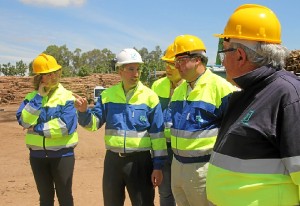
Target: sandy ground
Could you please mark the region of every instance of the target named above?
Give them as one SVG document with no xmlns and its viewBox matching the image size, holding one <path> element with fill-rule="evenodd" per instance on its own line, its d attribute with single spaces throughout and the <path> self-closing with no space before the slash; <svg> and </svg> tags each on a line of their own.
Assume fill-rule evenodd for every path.
<svg viewBox="0 0 300 206">
<path fill-rule="evenodd" d="M 28 150 L 25 145 L 24 140 L 24 135 L 25 133 L 16 121 L 15 115 L 18 105 L 4 106 L 0 106 L 0 161 L 1 165 L 0 170 L 0 205 L 11 206 L 39 206 L 38 195 L 29 162 Z M 75 154 L 76 161 L 73 182 L 73 191 L 74 201 L 76 206 L 103 206 L 102 187 L 103 164 L 105 151 L 103 137 L 103 129 L 101 129 L 96 132 L 90 132 L 86 131 L 79 126 L 78 131 L 80 139 L 78 146 L 76 147 Z M 127 195 L 125 203 L 125 206 L 130 206 L 131 204 Z M 156 190 L 155 205 L 159 205 L 158 199 L 157 188 Z M 57 200 L 55 200 L 55 206 L 59 206 Z"/>
</svg>

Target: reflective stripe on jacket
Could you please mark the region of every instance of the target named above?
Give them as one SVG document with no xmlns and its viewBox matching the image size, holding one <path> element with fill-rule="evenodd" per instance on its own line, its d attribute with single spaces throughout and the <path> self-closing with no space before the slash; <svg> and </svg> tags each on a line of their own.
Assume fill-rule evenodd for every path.
<svg viewBox="0 0 300 206">
<path fill-rule="evenodd" d="M 26 95 L 16 114 L 19 124 L 25 128 L 33 128 L 33 130 L 28 130 L 26 134 L 26 146 L 32 150 L 48 150 L 55 151 L 66 148 L 74 148 L 78 142 L 78 135 L 76 131 L 77 127 L 77 117 L 76 110 L 74 107 L 74 101 L 75 99 L 70 91 L 66 90 L 60 83 L 57 88 L 49 99 L 47 96 L 43 97 L 39 95 L 37 91 L 34 91 Z"/>
<path fill-rule="evenodd" d="M 155 169 L 162 167 L 162 160 L 166 158 L 167 153 L 166 148 L 166 140 L 163 133 L 164 128 L 163 123 L 163 116 L 158 97 L 153 91 L 139 82 L 129 102 L 126 102 L 125 94 L 121 83 L 111 87 L 102 92 L 98 101 L 93 109 L 89 109 L 84 113 L 79 112 L 79 124 L 91 131 L 94 131 L 98 129 L 105 123 L 105 141 L 106 149 L 116 152 L 126 153 L 151 150 L 152 151 L 154 166 Z"/>
<path fill-rule="evenodd" d="M 199 157 L 206 157 L 211 154 L 213 146 L 215 142 L 218 131 L 228 100 L 229 94 L 233 92 L 234 88 L 231 84 L 221 77 L 213 73 L 208 68 L 196 83 L 193 89 L 187 97 L 188 83 L 184 81 L 180 86 L 176 88 L 172 97 L 171 104 L 172 119 L 173 125 L 171 129 L 171 143 L 175 156 L 181 157 L 189 162 L 195 162 L 200 161 Z M 204 158 L 206 162 L 208 158 Z"/>
<path fill-rule="evenodd" d="M 163 77 L 163 78 L 156 80 L 152 85 L 151 89 L 158 95 L 161 105 L 163 113 L 165 130 L 164 131 L 165 136 L 167 140 L 167 142 L 170 142 L 171 140 L 170 128 L 172 125 L 171 112 L 170 114 L 169 104 L 171 99 L 170 96 L 171 82 L 167 77 Z"/>
<path fill-rule="evenodd" d="M 207 176 L 207 193 L 209 201 L 216 205 L 227 206 L 238 206 L 242 205 L 261 206 L 283 206 L 300 205 L 299 195 L 300 177 L 300 140 L 299 136 L 300 132 L 300 79 L 289 72 L 269 67 L 261 67 L 234 80 L 242 87 L 242 91 L 233 93 L 230 99 L 227 111 L 215 145 L 213 154 L 211 158 Z"/>
</svg>

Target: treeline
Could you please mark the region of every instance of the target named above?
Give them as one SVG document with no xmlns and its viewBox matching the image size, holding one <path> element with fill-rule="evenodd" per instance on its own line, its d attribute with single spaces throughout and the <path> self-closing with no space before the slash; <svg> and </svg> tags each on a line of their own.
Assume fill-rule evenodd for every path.
<svg viewBox="0 0 300 206">
<path fill-rule="evenodd" d="M 61 46 L 49 45 L 44 52 L 51 55 L 55 57 L 59 64 L 63 67 L 63 71 L 62 76 L 64 77 L 87 76 L 93 73 L 114 73 L 114 60 L 116 55 L 106 48 L 101 50 L 99 49 L 95 49 L 91 51 L 85 52 L 78 48 L 73 52 L 68 49 L 66 45 Z M 161 59 L 163 53 L 159 46 L 156 46 L 155 50 L 149 52 L 147 48 L 140 49 L 135 48 L 141 55 L 143 60 L 145 63 L 142 67 L 142 71 L 141 80 L 146 81 L 154 71 L 160 71 L 164 69 Z M 32 75 L 32 62 L 27 65 L 21 60 L 14 64 L 9 63 L 0 65 L 0 72 L 2 76 L 19 76 Z"/>
</svg>

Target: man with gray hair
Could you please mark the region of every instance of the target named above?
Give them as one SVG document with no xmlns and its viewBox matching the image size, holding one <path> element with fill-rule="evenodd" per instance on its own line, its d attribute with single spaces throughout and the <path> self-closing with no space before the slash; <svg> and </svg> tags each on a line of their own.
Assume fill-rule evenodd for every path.
<svg viewBox="0 0 300 206">
<path fill-rule="evenodd" d="M 220 206 L 227 205 L 233 206 L 248 205 L 262 205 L 266 206 L 281 205 L 299 205 L 300 165 L 300 117 L 300 82 L 298 77 L 284 69 L 285 61 L 289 54 L 288 49 L 281 45 L 281 28 L 280 23 L 273 11 L 264 6 L 252 4 L 245 4 L 237 8 L 229 19 L 223 33 L 215 36 L 224 39 L 223 50 L 219 52 L 222 62 L 226 69 L 227 78 L 242 90 L 234 92 L 230 99 L 211 157 L 207 177 L 207 195 L 211 204 Z"/>
</svg>

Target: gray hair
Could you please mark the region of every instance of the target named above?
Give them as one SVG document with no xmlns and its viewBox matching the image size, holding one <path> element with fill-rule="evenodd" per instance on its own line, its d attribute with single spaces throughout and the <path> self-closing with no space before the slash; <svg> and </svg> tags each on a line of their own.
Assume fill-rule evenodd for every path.
<svg viewBox="0 0 300 206">
<path fill-rule="evenodd" d="M 232 42 L 231 45 L 234 48 L 242 48 L 245 52 L 247 56 L 248 60 L 259 67 L 267 65 L 270 65 L 276 68 L 285 68 L 285 64 L 286 60 L 290 53 L 290 51 L 285 47 L 279 44 L 273 44 L 262 42 L 257 42 L 257 43 L 254 49 L 246 46 L 242 44 Z"/>
<path fill-rule="evenodd" d="M 193 51 L 192 53 L 191 51 L 189 55 L 193 57 L 199 57 L 201 60 L 204 66 L 206 66 L 208 62 L 208 58 L 205 51 L 201 50 L 197 51 Z"/>
</svg>

